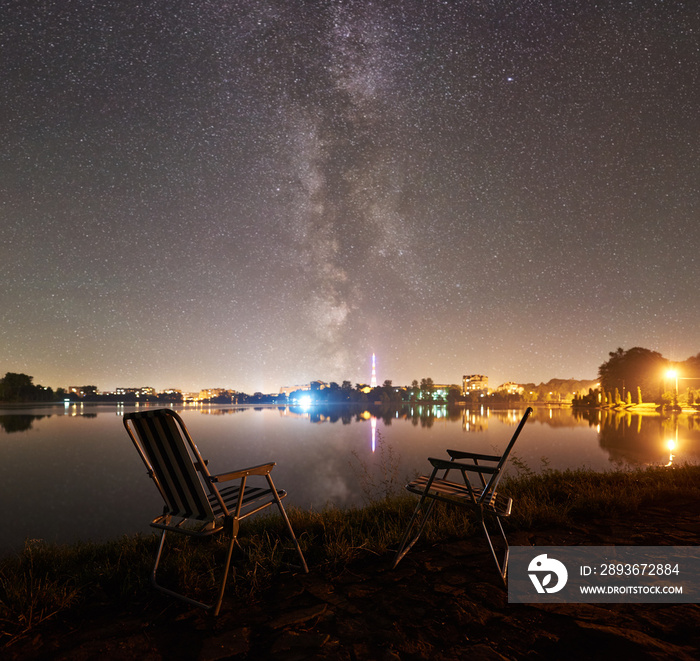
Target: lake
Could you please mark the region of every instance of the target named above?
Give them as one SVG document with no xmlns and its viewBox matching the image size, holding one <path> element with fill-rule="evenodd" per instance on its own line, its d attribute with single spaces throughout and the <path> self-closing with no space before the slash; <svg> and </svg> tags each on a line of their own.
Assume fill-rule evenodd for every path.
<svg viewBox="0 0 700 661">
<path fill-rule="evenodd" d="M 370 496 L 381 496 L 388 483 L 402 485 L 409 476 L 429 471 L 428 456 L 445 456 L 446 447 L 490 453 L 503 450 L 525 409 L 461 409 L 449 412 L 443 407 L 410 407 L 390 412 L 370 409 L 265 407 L 205 406 L 175 406 L 214 473 L 271 461 L 278 462 L 272 474 L 277 486 L 289 492 L 284 505 L 319 509 L 329 504 L 343 508 L 361 504 Z M 135 407 L 108 405 L 57 405 L 0 407 L 0 491 L 5 513 L 0 540 L 0 552 L 16 551 L 28 538 L 64 543 L 80 540 L 103 540 L 126 534 L 151 531 L 148 522 L 162 511 L 162 503 L 123 427 L 122 416 Z M 630 466 L 663 465 L 686 462 L 697 463 L 700 458 L 700 417 L 682 414 L 664 418 L 657 413 L 639 414 L 538 407 L 520 436 L 509 469 L 511 473 L 585 467 L 600 471 Z"/>
</svg>

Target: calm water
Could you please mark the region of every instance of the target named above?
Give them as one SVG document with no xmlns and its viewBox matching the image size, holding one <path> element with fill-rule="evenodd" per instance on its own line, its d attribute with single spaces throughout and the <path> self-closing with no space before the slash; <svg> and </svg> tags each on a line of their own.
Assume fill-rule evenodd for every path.
<svg viewBox="0 0 700 661">
<path fill-rule="evenodd" d="M 446 447 L 488 452 L 503 450 L 524 410 L 463 410 L 449 416 L 445 409 L 413 409 L 381 416 L 359 409 L 351 413 L 340 408 L 320 410 L 215 407 L 177 408 L 214 473 L 270 461 L 278 462 L 273 474 L 277 486 L 288 490 L 287 504 L 319 508 L 329 503 L 343 508 L 362 503 L 369 493 L 380 494 L 382 482 L 392 478 L 402 484 L 408 476 L 428 470 L 427 456 L 444 456 Z M 163 505 L 124 429 L 121 416 L 132 409 L 103 405 L 0 408 L 0 493 L 5 514 L 0 539 L 0 552 L 20 548 L 26 538 L 68 543 L 80 539 L 104 539 L 150 529 L 147 522 L 159 513 Z M 509 471 L 587 467 L 597 470 L 628 466 L 659 465 L 700 460 L 700 418 L 685 415 L 663 418 L 657 414 L 636 415 L 590 411 L 584 416 L 569 409 L 537 409 L 521 434 Z"/>
</svg>

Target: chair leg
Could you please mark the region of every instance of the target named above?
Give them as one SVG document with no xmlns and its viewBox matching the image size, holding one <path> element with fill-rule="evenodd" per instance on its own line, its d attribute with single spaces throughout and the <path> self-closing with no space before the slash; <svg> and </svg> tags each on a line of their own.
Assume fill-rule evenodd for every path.
<svg viewBox="0 0 700 661">
<path fill-rule="evenodd" d="M 507 575 L 509 556 L 509 545 L 499 517 L 495 515 L 496 520 L 504 546 L 504 555 L 502 564 L 499 562 L 491 537 L 486 525 L 483 510 L 481 513 L 481 524 L 492 555 L 504 584 L 507 585 Z"/>
<path fill-rule="evenodd" d="M 159 545 L 156 556 L 155 563 L 152 570 L 150 579 L 152 584 L 159 589 L 160 589 L 156 579 L 156 575 L 158 567 L 161 557 L 164 546 L 165 540 L 166 530 L 162 530 L 161 537 Z"/>
<path fill-rule="evenodd" d="M 292 539 L 301 562 L 301 567 L 305 573 L 310 573 L 304 556 L 288 517 L 285 509 L 274 485 L 271 477 L 269 474 L 266 476 L 278 508 L 284 520 Z"/>
<path fill-rule="evenodd" d="M 218 598 L 214 611 L 214 617 L 218 616 L 220 611 L 229 572 L 233 549 L 237 541 L 237 534 L 233 533 L 231 537 L 230 543 L 228 548 L 226 561 Z"/>
<path fill-rule="evenodd" d="M 164 546 L 166 533 L 167 531 L 163 530 L 154 566 L 151 575 L 151 583 L 153 587 L 163 593 L 186 602 L 192 605 L 200 607 L 208 610 L 213 607 L 188 597 L 182 594 L 166 588 L 158 583 L 156 578 L 156 574 Z"/>
<path fill-rule="evenodd" d="M 151 575 L 151 583 L 153 587 L 163 593 L 192 605 L 208 610 L 214 609 L 214 614 L 216 617 L 219 613 L 225 590 L 234 546 L 237 542 L 237 535 L 235 531 L 232 535 L 227 552 L 227 556 L 223 574 L 220 585 L 218 599 L 215 604 L 206 604 L 164 587 L 157 582 L 156 574 L 162 554 L 167 530 L 163 530 L 153 569 Z"/>
<path fill-rule="evenodd" d="M 392 568 L 395 568 L 401 560 L 410 550 L 418 540 L 431 514 L 436 501 L 432 498 L 424 511 L 422 511 L 426 499 L 424 495 L 418 503 L 412 515 L 398 548 Z M 411 531 L 416 523 L 419 527 L 414 537 L 411 540 Z"/>
</svg>

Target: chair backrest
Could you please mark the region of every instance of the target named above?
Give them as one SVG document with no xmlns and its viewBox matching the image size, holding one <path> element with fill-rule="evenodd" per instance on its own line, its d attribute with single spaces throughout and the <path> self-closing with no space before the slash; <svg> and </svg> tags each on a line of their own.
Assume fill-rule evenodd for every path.
<svg viewBox="0 0 700 661">
<path fill-rule="evenodd" d="M 179 415 L 170 409 L 155 409 L 126 414 L 123 421 L 129 435 L 160 492 L 166 504 L 167 514 L 177 517 L 202 521 L 212 521 L 216 519 L 198 472 L 208 474 L 201 456 Z"/>
<path fill-rule="evenodd" d="M 493 494 L 496 490 L 498 483 L 502 477 L 503 471 L 508 460 L 510 454 L 528 418 L 533 411 L 532 407 L 528 407 L 525 412 L 514 433 L 508 445 L 502 455 L 497 465 L 495 472 L 484 489 L 485 494 L 489 493 Z"/>
<path fill-rule="evenodd" d="M 533 411 L 532 407 L 528 407 L 518 425 L 509 443 L 504 451 L 500 456 L 496 455 L 485 455 L 448 449 L 448 453 L 453 461 L 466 458 L 476 460 L 489 462 L 488 465 L 480 465 L 483 471 L 479 473 L 483 488 L 479 501 L 486 501 L 491 499 L 495 493 L 498 484 L 501 478 L 510 454 L 528 418 Z M 490 475 L 487 482 L 484 477 L 485 475 Z"/>
</svg>

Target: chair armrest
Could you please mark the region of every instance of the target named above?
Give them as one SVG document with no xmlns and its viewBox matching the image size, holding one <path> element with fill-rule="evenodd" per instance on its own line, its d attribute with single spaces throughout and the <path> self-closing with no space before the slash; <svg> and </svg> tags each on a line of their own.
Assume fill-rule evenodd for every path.
<svg viewBox="0 0 700 661">
<path fill-rule="evenodd" d="M 499 462 L 502 456 L 496 455 L 491 455 L 448 449 L 447 452 L 452 459 L 467 459 L 489 461 Z"/>
<path fill-rule="evenodd" d="M 266 476 L 270 473 L 275 465 L 275 461 L 270 463 L 264 464 L 235 471 L 210 476 L 210 481 L 215 483 L 237 479 L 254 475 Z"/>
<path fill-rule="evenodd" d="M 434 458 L 429 458 L 430 463 L 437 469 L 454 470 L 464 470 L 484 474 L 493 474 L 497 472 L 497 467 L 476 465 L 472 464 L 465 464 L 460 462 Z"/>
</svg>

